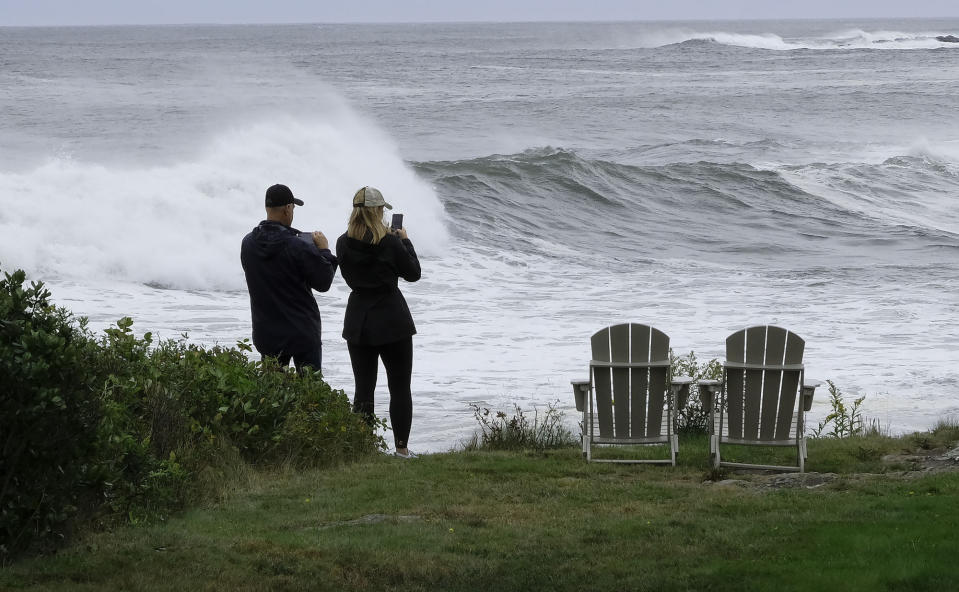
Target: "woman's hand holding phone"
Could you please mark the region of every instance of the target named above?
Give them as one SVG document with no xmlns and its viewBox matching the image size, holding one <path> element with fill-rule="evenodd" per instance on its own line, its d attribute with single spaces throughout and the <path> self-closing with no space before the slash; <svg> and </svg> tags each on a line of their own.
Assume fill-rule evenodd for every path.
<svg viewBox="0 0 959 592">
<path fill-rule="evenodd" d="M 392 215 L 391 226 L 390 224 L 391 229 L 399 238 L 403 239 L 407 239 L 408 235 L 403 227 L 403 221 L 404 215 L 396 213 Z"/>
</svg>

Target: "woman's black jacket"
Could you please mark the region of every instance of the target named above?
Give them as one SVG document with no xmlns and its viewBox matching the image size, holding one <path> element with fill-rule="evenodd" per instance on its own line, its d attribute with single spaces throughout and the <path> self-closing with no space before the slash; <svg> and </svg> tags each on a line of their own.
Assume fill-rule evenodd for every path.
<svg viewBox="0 0 959 592">
<path fill-rule="evenodd" d="M 415 334 L 416 330 L 408 305 L 398 288 L 398 277 L 410 282 L 420 280 L 421 268 L 411 241 L 389 233 L 377 244 L 351 238 L 344 234 L 336 242 L 336 252 L 341 274 L 352 291 L 347 304 L 344 321 L 343 337 L 350 343 L 362 345 L 378 345 L 395 342 Z"/>
</svg>

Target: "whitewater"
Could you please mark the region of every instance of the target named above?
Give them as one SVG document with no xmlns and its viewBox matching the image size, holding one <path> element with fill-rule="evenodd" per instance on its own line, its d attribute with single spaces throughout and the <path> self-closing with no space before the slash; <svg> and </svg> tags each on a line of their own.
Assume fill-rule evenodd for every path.
<svg viewBox="0 0 959 592">
<path fill-rule="evenodd" d="M 353 192 L 362 185 L 377 186 L 404 217 L 424 269 L 422 281 L 401 286 L 416 320 L 412 448 L 432 452 L 456 447 L 475 429 L 470 404 L 510 411 L 514 404 L 531 411 L 555 403 L 576 429 L 570 381 L 586 377 L 589 335 L 608 324 L 631 321 L 651 324 L 669 334 L 675 353 L 722 359 L 725 336 L 748 325 L 771 322 L 805 337 L 807 377 L 835 382 L 850 398 L 865 395 L 864 413 L 895 432 L 929 428 L 940 418 L 959 416 L 959 197 L 959 123 L 954 98 L 959 88 L 959 45 L 935 39 L 959 31 L 957 20 L 672 23 L 206 26 L 0 29 L 0 270 L 23 269 L 52 288 L 54 299 L 101 329 L 128 315 L 138 333 L 229 346 L 250 336 L 249 304 L 238 256 L 240 239 L 262 218 L 263 191 L 274 182 L 288 184 L 307 205 L 296 210 L 295 227 L 337 236 L 344 231 Z M 329 292 L 316 295 L 323 319 L 324 373 L 330 383 L 352 395 L 352 373 L 340 331 L 348 289 L 339 277 Z M 809 418 L 813 425 L 829 411 L 821 391 Z M 387 415 L 385 377 L 377 390 L 377 413 Z"/>
</svg>

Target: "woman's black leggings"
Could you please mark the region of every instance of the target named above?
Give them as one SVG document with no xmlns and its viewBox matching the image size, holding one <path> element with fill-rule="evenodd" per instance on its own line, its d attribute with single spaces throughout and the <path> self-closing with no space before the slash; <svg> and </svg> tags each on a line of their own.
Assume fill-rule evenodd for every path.
<svg viewBox="0 0 959 592">
<path fill-rule="evenodd" d="M 374 410 L 374 390 L 377 382 L 378 358 L 382 359 L 387 375 L 390 398 L 389 412 L 396 448 L 406 448 L 411 427 L 412 415 L 411 379 L 412 369 L 412 336 L 399 341 L 375 346 L 347 343 L 355 380 L 354 412 L 361 413 L 371 422 Z"/>
</svg>

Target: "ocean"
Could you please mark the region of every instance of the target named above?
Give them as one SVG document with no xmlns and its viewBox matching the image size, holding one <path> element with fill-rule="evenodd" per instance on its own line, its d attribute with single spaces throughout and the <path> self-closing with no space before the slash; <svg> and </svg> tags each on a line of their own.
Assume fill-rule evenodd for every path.
<svg viewBox="0 0 959 592">
<path fill-rule="evenodd" d="M 344 232 L 353 192 L 363 184 L 378 187 L 404 219 L 422 260 L 423 280 L 401 286 L 415 317 L 413 450 L 444 451 L 459 446 L 477 428 L 470 405 L 532 413 L 553 404 L 576 426 L 570 381 L 587 377 L 590 334 L 620 321 L 650 324 L 669 334 L 674 353 L 723 359 L 725 337 L 746 326 L 769 323 L 786 327 L 806 339 L 806 378 L 833 381 L 849 398 L 864 396 L 863 414 L 895 433 L 931 428 L 940 418 L 959 418 L 959 44 L 935 39 L 959 32 L 959 20 L 918 20 L 227 26 L 149 26 L 0 29 L 0 270 L 22 269 L 51 288 L 55 302 L 87 318 L 97 331 L 129 315 L 138 333 L 228 346 L 250 336 L 249 303 L 239 259 L 240 238 L 263 218 L 263 192 L 272 183 L 286 183 L 307 205 L 296 210 L 294 226 L 335 237 Z M 338 276 L 330 292 L 316 295 L 322 316 L 326 380 L 353 396 L 349 358 L 340 333 L 348 289 Z M 819 391 L 808 421 L 814 425 L 830 411 L 825 389 Z M 381 373 L 376 412 L 387 416 L 388 393 Z"/>
</svg>

